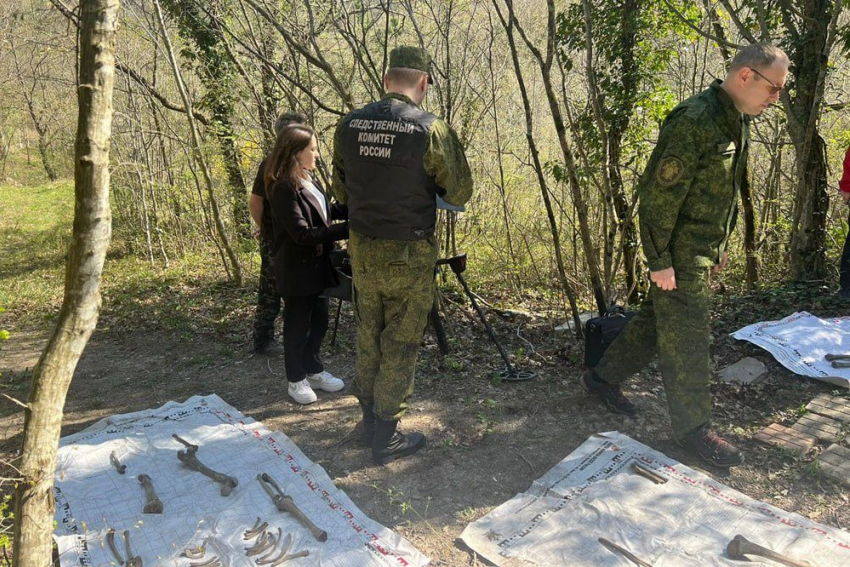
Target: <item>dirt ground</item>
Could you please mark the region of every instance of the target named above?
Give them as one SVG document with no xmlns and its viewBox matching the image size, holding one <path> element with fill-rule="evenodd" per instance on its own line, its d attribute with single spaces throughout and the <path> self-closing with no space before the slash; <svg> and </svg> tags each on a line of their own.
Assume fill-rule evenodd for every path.
<svg viewBox="0 0 850 567">
<path fill-rule="evenodd" d="M 181 401 L 193 395 L 215 393 L 245 414 L 291 437 L 309 458 L 317 462 L 368 516 L 406 537 L 436 565 L 455 566 L 483 565 L 482 561 L 454 544 L 464 527 L 517 494 L 596 432 L 619 430 L 751 496 L 818 521 L 847 530 L 850 521 L 847 491 L 818 475 L 812 455 L 801 457 L 762 446 L 750 440 L 755 431 L 775 421 L 790 425 L 807 402 L 820 392 L 833 391 L 829 386 L 791 375 L 763 351 L 725 336 L 756 313 L 771 314 L 768 295 L 721 302 L 715 325 L 714 363 L 720 368 L 747 355 L 761 359 L 771 371 L 768 380 L 755 386 L 714 385 L 716 427 L 746 451 L 747 464 L 727 472 L 705 467 L 680 451 L 671 440 L 663 388 L 653 368 L 631 381 L 625 390 L 640 407 L 635 419 L 614 416 L 586 397 L 578 385 L 583 350 L 571 335 L 551 329 L 560 322 L 520 311 L 508 317 L 489 314 L 499 336 L 518 366 L 538 372 L 536 379 L 521 383 L 497 383 L 491 371 L 501 365 L 498 354 L 467 306 L 449 305 L 451 355 L 442 358 L 429 332 L 421 352 L 412 412 L 402 421 L 402 429 L 424 431 L 429 445 L 419 455 L 381 467 L 373 466 L 366 450 L 345 439 L 359 418 L 359 407 L 346 390 L 335 394 L 320 393 L 317 404 L 297 406 L 286 395 L 283 360 L 254 355 L 250 350 L 250 316 L 226 332 L 189 332 L 127 321 L 119 323 L 106 312 L 79 365 L 66 402 L 63 436 L 79 430 L 106 416 L 157 407 L 169 400 Z M 14 340 L 4 347 L 0 360 L 3 391 L 17 398 L 26 398 L 32 369 L 51 329 L 46 325 L 14 329 Z M 349 310 L 344 308 L 337 345 L 326 347 L 326 368 L 351 385 L 354 365 L 354 329 Z M 8 402 L 0 408 L 0 457 L 13 461 L 21 439 L 23 414 Z M 803 296 L 801 309 L 846 316 L 850 308 L 821 302 L 816 292 Z"/>
</svg>

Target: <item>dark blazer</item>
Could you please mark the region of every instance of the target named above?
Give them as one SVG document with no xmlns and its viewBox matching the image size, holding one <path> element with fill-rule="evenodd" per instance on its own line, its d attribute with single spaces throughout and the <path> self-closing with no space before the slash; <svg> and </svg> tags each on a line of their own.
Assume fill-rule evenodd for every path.
<svg viewBox="0 0 850 567">
<path fill-rule="evenodd" d="M 295 187 L 290 180 L 279 180 L 269 188 L 268 196 L 272 211 L 274 231 L 274 272 L 279 293 L 284 297 L 302 297 L 320 293 L 326 288 L 336 285 L 336 277 L 330 262 L 329 253 L 334 247 L 334 241 L 348 239 L 348 222 L 330 224 L 333 219 L 348 219 L 348 210 L 346 206 L 330 202 L 321 185 L 316 179 L 312 182 L 325 196 L 327 223 L 320 214 L 318 200 L 301 186 Z"/>
</svg>

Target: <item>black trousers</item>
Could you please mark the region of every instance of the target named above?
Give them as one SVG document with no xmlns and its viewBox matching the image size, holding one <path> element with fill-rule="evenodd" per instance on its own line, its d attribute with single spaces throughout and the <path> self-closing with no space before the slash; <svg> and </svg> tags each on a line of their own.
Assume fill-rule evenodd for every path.
<svg viewBox="0 0 850 567">
<path fill-rule="evenodd" d="M 281 308 L 281 297 L 277 291 L 273 263 L 273 243 L 270 237 L 263 235 L 259 244 L 261 263 L 256 312 L 255 316 L 253 337 L 255 349 L 260 349 L 274 338 L 274 324 Z"/>
<path fill-rule="evenodd" d="M 284 359 L 287 381 L 296 382 L 306 379 L 307 374 L 314 374 L 322 372 L 324 368 L 320 355 L 321 346 L 328 328 L 329 300 L 325 297 L 321 297 L 317 294 L 312 296 L 302 297 L 286 297 L 284 301 Z"/>
<path fill-rule="evenodd" d="M 850 292 L 850 230 L 849 228 L 845 241 L 842 255 L 840 263 L 840 273 L 839 282 L 841 290 Z M 848 225 L 850 225 L 850 219 L 848 219 Z"/>
</svg>

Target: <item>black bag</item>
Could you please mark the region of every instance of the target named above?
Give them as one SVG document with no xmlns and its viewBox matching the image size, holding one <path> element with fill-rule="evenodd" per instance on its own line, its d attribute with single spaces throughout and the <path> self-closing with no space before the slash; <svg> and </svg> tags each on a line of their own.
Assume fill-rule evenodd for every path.
<svg viewBox="0 0 850 567">
<path fill-rule="evenodd" d="M 329 253 L 331 264 L 335 273 L 337 285 L 327 288 L 323 291 L 322 296 L 327 297 L 337 298 L 343 301 L 352 301 L 352 273 L 349 256 L 346 250 L 334 250 Z"/>
<path fill-rule="evenodd" d="M 584 363 L 587 368 L 593 368 L 597 366 L 605 351 L 621 332 L 631 318 L 635 315 L 635 311 L 625 311 L 622 307 L 614 306 L 605 315 L 589 319 L 585 325 L 585 350 Z"/>
</svg>

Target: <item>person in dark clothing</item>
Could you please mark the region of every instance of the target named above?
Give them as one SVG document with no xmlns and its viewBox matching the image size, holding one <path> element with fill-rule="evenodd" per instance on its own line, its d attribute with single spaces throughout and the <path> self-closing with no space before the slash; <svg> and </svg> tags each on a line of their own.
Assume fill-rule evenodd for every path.
<svg viewBox="0 0 850 567">
<path fill-rule="evenodd" d="M 850 299 L 850 230 L 848 230 L 841 259 L 840 270 L 840 289 L 839 294 L 846 299 Z M 843 163 L 843 176 L 839 183 L 840 194 L 846 206 L 850 200 L 850 147 L 847 148 Z"/>
<path fill-rule="evenodd" d="M 324 370 L 320 354 L 320 348 L 328 327 L 328 298 L 322 296 L 323 289 L 336 285 L 336 277 L 330 261 L 330 253 L 336 241 L 348 238 L 348 222 L 333 223 L 333 219 L 348 219 L 348 208 L 329 201 L 320 183 L 312 175 L 318 153 L 317 141 L 313 130 L 306 125 L 290 125 L 281 131 L 265 169 L 265 184 L 272 213 L 274 232 L 274 272 L 277 288 L 284 301 L 284 358 L 289 394 L 297 403 L 308 404 L 316 401 L 315 388 L 334 393 L 344 387 L 344 382 Z"/>
<path fill-rule="evenodd" d="M 273 255 L 274 234 L 271 208 L 266 197 L 265 176 L 265 169 L 268 159 L 267 155 L 259 165 L 249 200 L 249 211 L 256 225 L 255 236 L 258 240 L 261 260 L 257 305 L 254 324 L 253 339 L 255 352 L 269 356 L 279 356 L 283 354 L 283 346 L 274 340 L 274 325 L 281 308 L 281 298 L 276 288 L 273 264 Z M 276 137 L 287 126 L 294 124 L 306 124 L 306 119 L 301 113 L 286 113 L 279 116 L 274 126 Z"/>
</svg>

